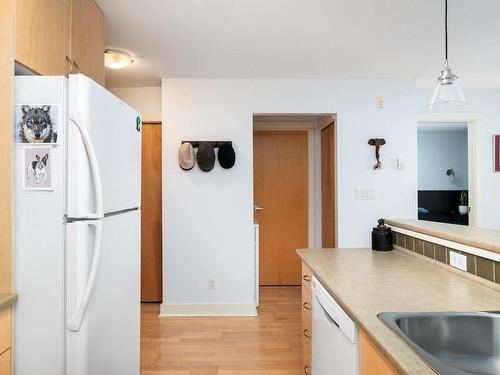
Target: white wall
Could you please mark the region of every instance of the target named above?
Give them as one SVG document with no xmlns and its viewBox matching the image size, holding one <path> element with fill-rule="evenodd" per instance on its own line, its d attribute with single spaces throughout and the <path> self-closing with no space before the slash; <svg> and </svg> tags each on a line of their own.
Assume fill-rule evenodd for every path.
<svg viewBox="0 0 500 375">
<path fill-rule="evenodd" d="M 468 158 L 467 125 L 464 124 L 464 130 L 440 131 L 424 130 L 418 129 L 418 135 L 417 139 L 418 149 L 418 190 L 468 190 Z M 455 177 L 451 180 L 446 174 L 447 169 L 453 169 Z"/>
<path fill-rule="evenodd" d="M 108 87 L 107 89 L 141 113 L 144 122 L 161 122 L 161 110 L 162 106 L 161 91 L 161 87 Z"/>
<path fill-rule="evenodd" d="M 477 119 L 476 136 L 476 157 L 477 222 L 477 226 L 488 228 L 500 229 L 500 196 L 499 192 L 500 182 L 500 173 L 493 172 L 493 134 L 500 134 L 500 89 L 464 89 L 464 94 L 467 102 L 463 107 L 447 112 L 463 112 Z M 432 95 L 432 89 L 417 89 L 417 112 L 426 113 L 430 112 L 427 107 L 428 102 Z"/>
<path fill-rule="evenodd" d="M 338 222 L 339 246 L 346 247 L 369 246 L 371 229 L 379 217 L 416 218 L 416 155 L 415 82 L 411 80 L 317 80 L 163 79 L 162 84 L 163 89 L 164 151 L 163 161 L 164 243 L 164 304 L 195 304 L 210 303 L 251 304 L 253 300 L 253 197 L 252 114 L 257 113 L 338 113 Z M 203 173 L 197 168 L 186 173 L 177 166 L 177 151 L 181 141 L 186 139 L 203 140 L 229 139 L 233 141 L 237 155 L 236 166 L 229 171 L 216 167 L 211 173 Z M 380 150 L 384 167 L 382 171 L 373 171 L 374 149 L 366 143 L 371 137 L 384 137 L 388 143 Z M 377 189 L 377 201 L 354 201 L 355 187 Z M 396 169 L 396 157 L 405 158 L 406 170 Z M 217 290 L 208 291 L 208 278 L 217 278 Z M 377 96 L 385 96 L 385 109 L 376 109 Z"/>
</svg>

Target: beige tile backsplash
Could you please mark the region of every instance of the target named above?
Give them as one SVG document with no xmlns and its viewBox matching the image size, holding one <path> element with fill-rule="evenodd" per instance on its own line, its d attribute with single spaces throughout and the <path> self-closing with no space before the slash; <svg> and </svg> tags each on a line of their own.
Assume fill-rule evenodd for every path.
<svg viewBox="0 0 500 375">
<path fill-rule="evenodd" d="M 450 256 L 449 255 L 450 250 L 462 254 L 466 256 L 467 260 L 467 272 L 475 275 L 487 280 L 496 282 L 500 284 L 500 262 L 496 262 L 492 260 L 484 258 L 446 247 L 396 232 L 393 232 L 393 244 L 409 250 L 449 265 Z"/>
</svg>

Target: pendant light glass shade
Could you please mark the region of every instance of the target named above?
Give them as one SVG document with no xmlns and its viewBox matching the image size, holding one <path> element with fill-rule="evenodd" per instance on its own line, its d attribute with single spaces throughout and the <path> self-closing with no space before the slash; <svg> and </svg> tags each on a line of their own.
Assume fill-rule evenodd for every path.
<svg viewBox="0 0 500 375">
<path fill-rule="evenodd" d="M 452 103 L 465 103 L 465 99 L 462 90 L 458 81 L 458 76 L 455 75 L 447 65 L 443 70 L 437 80 L 438 82 L 431 101 L 429 105 L 431 108 L 439 104 Z"/>
<path fill-rule="evenodd" d="M 444 22 L 445 30 L 445 66 L 441 73 L 437 79 L 437 86 L 429 106 L 431 108 L 439 104 L 445 104 L 449 103 L 454 104 L 458 104 L 465 103 L 465 99 L 462 90 L 458 81 L 458 76 L 454 74 L 448 64 L 448 0 L 444 0 L 445 12 L 445 18 Z"/>
</svg>

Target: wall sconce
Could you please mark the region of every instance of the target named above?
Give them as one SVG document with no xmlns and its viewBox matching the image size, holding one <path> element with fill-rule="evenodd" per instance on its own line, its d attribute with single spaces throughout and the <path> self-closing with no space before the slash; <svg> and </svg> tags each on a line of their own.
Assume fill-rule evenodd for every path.
<svg viewBox="0 0 500 375">
<path fill-rule="evenodd" d="M 455 173 L 453 168 L 451 168 L 446 171 L 446 174 L 451 182 L 452 181 L 455 179 Z"/>
</svg>

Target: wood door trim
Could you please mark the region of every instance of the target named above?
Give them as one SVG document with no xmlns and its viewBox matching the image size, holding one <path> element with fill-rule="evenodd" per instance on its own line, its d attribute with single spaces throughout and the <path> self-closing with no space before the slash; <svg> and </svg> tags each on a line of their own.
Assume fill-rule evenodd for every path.
<svg viewBox="0 0 500 375">
<path fill-rule="evenodd" d="M 321 166 L 321 229 L 322 235 L 321 241 L 322 247 L 336 247 L 337 243 L 337 204 L 336 193 L 337 189 L 336 166 L 336 128 L 335 121 L 331 121 L 328 125 L 324 127 L 320 130 Z M 325 165 L 327 160 L 328 166 Z"/>
</svg>

